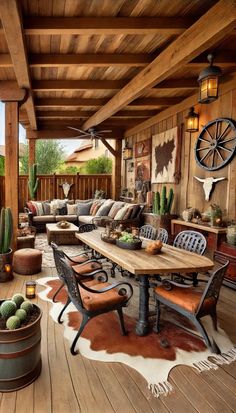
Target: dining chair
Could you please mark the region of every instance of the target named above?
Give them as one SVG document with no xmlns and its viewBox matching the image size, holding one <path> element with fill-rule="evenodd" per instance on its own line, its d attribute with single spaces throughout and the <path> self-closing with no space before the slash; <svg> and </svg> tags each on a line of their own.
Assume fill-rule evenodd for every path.
<svg viewBox="0 0 236 413">
<path fill-rule="evenodd" d="M 87 224 L 83 224 L 79 225 L 78 229 L 78 233 L 81 233 L 90 232 L 98 228 L 97 227 L 94 223 L 89 223 Z M 86 253 L 91 254 L 91 258 L 97 258 L 101 258 L 98 256 L 96 257 L 96 255 L 95 251 L 88 246 L 89 245 L 83 244 L 83 248 Z"/>
<path fill-rule="evenodd" d="M 94 259 L 87 259 L 87 261 L 79 264 L 75 262 L 71 261 L 71 260 L 63 250 L 59 249 L 56 243 L 51 242 L 51 246 L 53 250 L 54 261 L 57 270 L 58 276 L 61 282 L 61 285 L 55 293 L 52 299 L 54 303 L 56 297 L 64 285 L 64 279 L 61 275 L 60 258 L 66 259 L 68 265 L 74 268 L 74 270 L 78 277 L 82 277 L 86 280 L 94 279 L 94 277 L 98 275 L 102 276 L 106 282 L 108 278 L 106 273 L 103 269 L 101 264 Z"/>
<path fill-rule="evenodd" d="M 61 318 L 65 310 L 71 302 L 72 302 L 82 316 L 82 321 L 79 330 L 72 343 L 70 350 L 72 355 L 78 354 L 75 350 L 76 344 L 87 323 L 93 318 L 99 315 L 112 311 L 117 311 L 119 317 L 121 332 L 122 336 L 127 334 L 125 328 L 122 307 L 126 307 L 133 294 L 133 289 L 130 283 L 124 282 L 117 282 L 112 284 L 110 283 L 98 281 L 98 283 L 91 286 L 82 281 L 82 279 L 77 277 L 72 267 L 70 267 L 64 258 L 59 258 L 61 275 L 67 288 L 68 294 L 68 299 L 58 317 L 58 322 L 62 323 Z"/>
<path fill-rule="evenodd" d="M 147 239 L 153 240 L 156 239 L 156 232 L 157 234 L 156 227 L 155 229 L 152 225 L 146 224 L 141 227 L 139 231 L 139 235 Z"/>
<path fill-rule="evenodd" d="M 197 253 L 195 254 L 203 255 L 205 251 L 207 243 L 205 238 L 204 235 L 196 231 L 187 230 L 180 232 L 175 238 L 173 244 L 173 246 L 187 251 Z M 195 287 L 198 283 L 198 273 L 189 273 L 184 275 L 179 273 L 174 275 L 180 278 L 180 281 L 186 280 L 187 281 L 191 281 Z"/>
<path fill-rule="evenodd" d="M 162 228 L 160 227 L 157 232 L 156 236 L 156 240 L 158 240 L 162 241 L 162 242 L 167 244 L 168 243 L 168 239 L 169 235 L 167 230 L 164 228 Z"/>
<path fill-rule="evenodd" d="M 160 317 L 161 313 L 160 306 L 161 303 L 169 307 L 188 318 L 195 326 L 202 336 L 208 348 L 215 352 L 219 353 L 219 349 L 214 341 L 211 342 L 206 330 L 201 322 L 201 318 L 207 315 L 210 315 L 212 320 L 214 329 L 217 330 L 217 317 L 216 308 L 223 279 L 230 261 L 226 261 L 214 271 L 208 281 L 208 282 L 203 291 L 199 292 L 197 288 L 189 285 L 184 285 L 178 284 L 170 280 L 165 280 L 163 285 L 156 287 L 154 291 L 157 312 L 156 323 L 154 331 L 158 333 L 160 332 Z"/>
</svg>

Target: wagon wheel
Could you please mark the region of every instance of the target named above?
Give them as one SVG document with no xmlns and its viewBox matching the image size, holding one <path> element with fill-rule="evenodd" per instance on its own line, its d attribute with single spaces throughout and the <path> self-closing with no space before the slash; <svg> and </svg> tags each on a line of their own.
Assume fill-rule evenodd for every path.
<svg viewBox="0 0 236 413">
<path fill-rule="evenodd" d="M 199 135 L 195 147 L 195 159 L 199 166 L 210 171 L 217 170 L 225 166 L 233 157 L 236 151 L 236 129 L 235 124 L 231 120 L 224 118 L 220 119 L 217 119 L 208 123 L 203 129 Z"/>
</svg>

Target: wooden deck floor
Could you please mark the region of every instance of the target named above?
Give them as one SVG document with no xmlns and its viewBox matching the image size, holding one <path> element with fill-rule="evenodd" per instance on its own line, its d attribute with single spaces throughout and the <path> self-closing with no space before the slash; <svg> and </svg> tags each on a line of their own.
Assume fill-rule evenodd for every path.
<svg viewBox="0 0 236 413">
<path fill-rule="evenodd" d="M 63 327 L 54 323 L 49 315 L 50 304 L 40 300 L 40 306 L 43 310 L 42 327 L 42 356 L 43 368 L 40 377 L 31 385 L 17 392 L 8 393 L 0 393 L 0 413 L 90 413 L 171 413 L 198 412 L 202 413 L 215 412 L 236 412 L 236 362 L 221 367 L 215 371 L 206 372 L 199 374 L 192 368 L 184 366 L 177 366 L 171 371 L 169 379 L 176 391 L 166 397 L 154 398 L 148 390 L 146 381 L 134 370 L 118 363 L 104 363 L 89 360 L 80 356 L 71 356 L 68 343 L 63 337 Z M 227 333 L 233 342 L 236 343 L 236 292 L 223 286 L 218 309 L 218 315 L 221 326 Z M 15 276 L 14 281 L 0 285 L 1 298 L 6 298 L 19 291 L 24 292 L 25 276 Z M 38 277 L 54 275 L 54 270 L 47 269 L 38 275 Z"/>
</svg>

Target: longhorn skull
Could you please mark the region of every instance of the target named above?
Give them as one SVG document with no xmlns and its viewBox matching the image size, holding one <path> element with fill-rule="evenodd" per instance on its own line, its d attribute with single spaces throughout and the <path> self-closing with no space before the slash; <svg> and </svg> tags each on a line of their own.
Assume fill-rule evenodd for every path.
<svg viewBox="0 0 236 413">
<path fill-rule="evenodd" d="M 194 176 L 194 178 L 201 182 L 203 182 L 203 188 L 205 195 L 205 200 L 208 201 L 209 201 L 211 192 L 213 187 L 213 184 L 219 181 L 226 179 L 225 177 L 216 178 L 210 177 L 204 179 L 196 176 Z"/>
</svg>

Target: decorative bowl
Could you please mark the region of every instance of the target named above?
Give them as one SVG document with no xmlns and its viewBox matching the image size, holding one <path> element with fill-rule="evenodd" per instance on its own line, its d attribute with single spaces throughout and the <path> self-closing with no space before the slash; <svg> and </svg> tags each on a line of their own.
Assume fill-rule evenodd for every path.
<svg viewBox="0 0 236 413">
<path fill-rule="evenodd" d="M 107 243 L 114 244 L 116 244 L 116 240 L 118 239 L 110 237 L 109 236 L 108 238 L 106 234 L 102 233 L 101 236 L 101 240 Z"/>
<path fill-rule="evenodd" d="M 70 227 L 70 223 L 66 221 L 61 221 L 57 223 L 57 226 L 62 229 L 66 229 Z"/>
<path fill-rule="evenodd" d="M 116 245 L 121 248 L 131 250 L 137 250 L 141 249 L 142 245 L 142 241 L 140 240 L 139 240 L 135 242 L 130 243 L 122 241 L 121 242 L 118 238 L 116 241 Z"/>
</svg>

